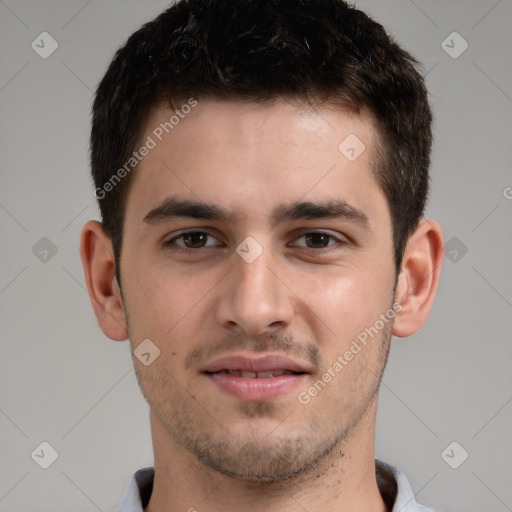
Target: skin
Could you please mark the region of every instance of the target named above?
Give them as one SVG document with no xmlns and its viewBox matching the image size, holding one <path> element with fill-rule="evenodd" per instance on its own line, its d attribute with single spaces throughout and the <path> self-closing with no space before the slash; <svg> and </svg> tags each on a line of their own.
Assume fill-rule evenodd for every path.
<svg viewBox="0 0 512 512">
<path fill-rule="evenodd" d="M 141 389 L 148 402 L 155 459 L 155 484 L 147 511 L 167 512 L 194 509 L 201 511 L 252 510 L 281 511 L 386 511 L 375 480 L 374 445 L 378 385 L 386 362 L 391 335 L 402 337 L 418 332 L 428 317 L 437 287 L 443 255 L 443 240 L 440 226 L 433 221 L 422 221 L 410 237 L 397 281 L 394 270 L 391 220 L 386 199 L 371 173 L 377 134 L 370 119 L 325 106 L 316 110 L 280 99 L 271 104 L 237 103 L 204 99 L 142 160 L 137 169 L 127 197 L 121 264 L 122 295 L 115 279 L 113 247 L 98 221 L 89 221 L 82 230 L 81 255 L 92 304 L 103 332 L 112 340 L 130 339 L 132 351 L 147 337 L 162 351 L 149 367 L 134 357 L 134 364 Z M 201 373 L 206 363 L 233 352 L 252 355 L 269 352 L 284 354 L 303 364 L 309 373 L 295 388 L 271 399 L 260 401 L 242 400 L 224 392 Z M 272 221 L 270 214 L 277 205 L 302 201 L 317 202 L 342 199 L 368 217 L 367 227 L 349 218 L 325 218 Z M 177 218 L 148 223 L 145 216 L 170 196 L 216 204 L 235 214 L 229 221 Z M 306 391 L 350 348 L 352 341 L 397 302 L 400 306 L 396 316 L 307 404 L 299 403 L 298 394 Z M 355 133 L 367 149 L 352 163 L 337 148 L 347 135 Z M 240 257 L 235 248 L 250 235 L 264 250 L 251 264 Z M 151 112 L 142 141 L 173 113 L 161 104 Z M 207 239 L 182 238 L 164 245 L 189 227 L 210 235 Z M 320 230 L 332 238 L 303 236 Z"/>
</svg>

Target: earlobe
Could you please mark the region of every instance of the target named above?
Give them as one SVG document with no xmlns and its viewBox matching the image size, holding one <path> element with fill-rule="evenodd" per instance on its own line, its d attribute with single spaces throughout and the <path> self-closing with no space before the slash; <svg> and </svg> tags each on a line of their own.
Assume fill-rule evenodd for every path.
<svg viewBox="0 0 512 512">
<path fill-rule="evenodd" d="M 80 252 L 86 284 L 94 311 L 100 327 L 106 336 L 118 342 L 128 338 L 121 294 L 115 276 L 115 260 L 111 241 L 100 223 L 96 221 L 88 221 L 82 230 Z"/>
<path fill-rule="evenodd" d="M 444 247 L 442 231 L 438 223 L 434 221 L 421 221 L 413 234 L 409 238 L 403 257 L 401 271 L 399 275 L 395 298 L 395 302 L 402 305 L 400 311 L 396 314 L 393 329 L 393 335 L 399 337 L 409 336 L 421 329 L 427 319 L 432 307 L 439 281 L 444 254 Z"/>
</svg>

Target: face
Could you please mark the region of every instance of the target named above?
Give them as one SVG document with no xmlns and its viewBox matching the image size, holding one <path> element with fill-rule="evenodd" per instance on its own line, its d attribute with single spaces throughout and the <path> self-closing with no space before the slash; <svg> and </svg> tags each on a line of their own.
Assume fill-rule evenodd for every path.
<svg viewBox="0 0 512 512">
<path fill-rule="evenodd" d="M 139 164 L 127 198 L 121 262 L 121 284 L 132 349 L 148 338 L 161 352 L 149 366 L 133 358 L 140 385 L 152 411 L 172 441 L 207 466 L 226 474 L 252 480 L 279 479 L 304 472 L 341 443 L 358 425 L 375 398 L 389 348 L 395 278 L 391 224 L 387 202 L 370 171 L 377 134 L 370 120 L 326 107 L 316 110 L 284 101 L 262 104 L 201 100 L 166 133 L 157 129 L 174 114 L 162 105 L 151 113 L 142 142 L 150 137 L 155 144 Z M 361 146 L 337 147 L 352 133 L 366 148 L 358 158 L 352 158 Z"/>
</svg>

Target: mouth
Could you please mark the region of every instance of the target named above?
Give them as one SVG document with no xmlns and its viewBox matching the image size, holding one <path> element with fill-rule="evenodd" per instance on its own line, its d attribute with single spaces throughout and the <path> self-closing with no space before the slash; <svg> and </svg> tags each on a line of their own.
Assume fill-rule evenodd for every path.
<svg viewBox="0 0 512 512">
<path fill-rule="evenodd" d="M 246 354 L 223 357 L 212 362 L 201 372 L 224 393 L 231 395 L 243 400 L 251 401 L 272 399 L 289 391 L 300 383 L 310 372 L 310 368 L 287 357 L 275 354 L 258 355 Z"/>
<path fill-rule="evenodd" d="M 212 374 L 215 373 L 232 375 L 237 377 L 250 378 L 259 378 L 257 379 L 265 378 L 278 377 L 282 375 L 297 375 L 303 372 L 293 372 L 289 370 L 281 369 L 277 369 L 275 370 L 255 372 L 254 371 L 234 370 L 222 370 L 218 372 L 204 372 Z"/>
</svg>

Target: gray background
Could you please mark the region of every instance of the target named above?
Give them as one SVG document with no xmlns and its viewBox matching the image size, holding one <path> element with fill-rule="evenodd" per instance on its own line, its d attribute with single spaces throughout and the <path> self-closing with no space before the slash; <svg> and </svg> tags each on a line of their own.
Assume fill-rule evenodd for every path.
<svg viewBox="0 0 512 512">
<path fill-rule="evenodd" d="M 127 344 L 107 340 L 97 326 L 85 289 L 78 249 L 80 229 L 87 219 L 98 217 L 88 169 L 88 136 L 92 95 L 113 54 L 133 31 L 160 11 L 166 2 L 77 0 L 70 1 L 0 0 L 0 158 L 2 186 L 0 190 L 1 258 L 0 289 L 1 324 L 0 367 L 0 511 L 115 511 L 130 475 L 139 468 L 153 463 L 147 407 L 138 389 Z M 512 511 L 512 409 L 511 342 L 512 274 L 512 198 L 512 169 L 511 1 L 365 0 L 356 3 L 376 17 L 424 66 L 436 118 L 431 200 L 427 214 L 442 224 L 448 246 L 438 297 L 426 327 L 408 340 L 395 340 L 382 386 L 377 433 L 377 456 L 405 471 L 420 502 L 448 512 Z M 42 441 L 48 441 L 58 453 L 58 459 L 45 471 L 30 456 Z M 45 30 L 60 46 L 45 60 L 30 45 Z M 447 451 L 451 465 L 459 464 L 465 449 L 470 457 L 455 470 L 440 455 L 453 440 L 461 445 Z M 456 30 L 469 45 L 465 53 L 453 58 L 463 47 L 459 37 L 445 39 Z M 45 254 L 43 236 L 51 240 L 58 252 Z"/>
</svg>

